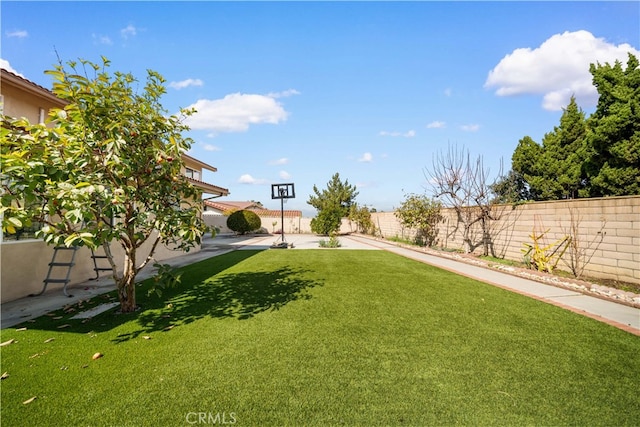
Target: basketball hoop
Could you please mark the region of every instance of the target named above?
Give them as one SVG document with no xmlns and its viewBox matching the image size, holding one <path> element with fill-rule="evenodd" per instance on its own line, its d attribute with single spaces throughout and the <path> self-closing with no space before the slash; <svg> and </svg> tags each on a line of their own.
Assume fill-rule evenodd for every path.
<svg viewBox="0 0 640 427">
<path fill-rule="evenodd" d="M 295 191 L 293 183 L 287 183 L 283 184 L 271 184 L 271 193 L 272 199 L 281 199 L 281 239 L 282 239 L 280 243 L 275 242 L 271 247 L 274 248 L 288 248 L 288 245 L 285 239 L 284 224 L 284 204 L 288 200 L 286 199 L 295 198 Z"/>
<path fill-rule="evenodd" d="M 293 183 L 288 183 L 284 184 L 271 184 L 271 193 L 272 199 L 282 199 L 295 198 L 295 192 Z"/>
</svg>

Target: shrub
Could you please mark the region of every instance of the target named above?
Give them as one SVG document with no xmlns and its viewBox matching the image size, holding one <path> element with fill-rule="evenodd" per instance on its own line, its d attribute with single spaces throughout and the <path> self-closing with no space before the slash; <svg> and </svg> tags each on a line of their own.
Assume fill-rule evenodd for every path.
<svg viewBox="0 0 640 427">
<path fill-rule="evenodd" d="M 394 213 L 402 225 L 406 227 L 416 229 L 415 244 L 422 246 L 433 246 L 437 240 L 437 224 L 442 218 L 441 212 L 442 204 L 438 201 L 431 199 L 424 195 L 409 194 L 405 196 L 405 200 L 401 205 Z"/>
<path fill-rule="evenodd" d="M 322 248 L 337 248 L 341 247 L 341 244 L 339 240 L 336 235 L 332 233 L 328 241 L 324 240 L 324 239 L 319 241 L 319 246 Z"/>
<path fill-rule="evenodd" d="M 259 216 L 254 212 L 249 210 L 241 210 L 231 213 L 227 219 L 227 227 L 233 231 L 239 234 L 243 234 L 259 229 L 261 226 L 261 220 Z"/>
<path fill-rule="evenodd" d="M 340 228 L 342 220 L 342 216 L 340 210 L 336 209 L 324 209 L 319 211 L 317 216 L 311 220 L 310 224 L 312 232 L 321 235 L 327 235 L 338 232 Z"/>
<path fill-rule="evenodd" d="M 375 234 L 375 226 L 371 218 L 371 213 L 369 209 L 365 206 L 360 206 L 354 203 L 350 208 L 349 213 L 349 219 L 357 224 L 357 230 L 365 234 Z"/>
</svg>

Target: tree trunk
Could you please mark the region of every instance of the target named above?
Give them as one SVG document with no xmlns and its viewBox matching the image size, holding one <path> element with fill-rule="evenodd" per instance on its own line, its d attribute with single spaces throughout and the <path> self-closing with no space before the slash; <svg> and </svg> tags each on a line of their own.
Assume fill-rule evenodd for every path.
<svg viewBox="0 0 640 427">
<path fill-rule="evenodd" d="M 489 255 L 490 235 L 488 228 L 489 228 L 488 219 L 484 217 L 481 220 L 482 229 L 483 237 L 483 256 L 486 256 L 485 257 Z"/>
<path fill-rule="evenodd" d="M 136 275 L 135 264 L 135 257 L 131 257 L 127 250 L 125 256 L 123 277 L 117 283 L 119 299 L 122 313 L 127 313 L 134 312 L 137 308 L 135 290 L 135 279 Z"/>
<path fill-rule="evenodd" d="M 472 251 L 472 242 L 470 236 L 470 225 L 464 222 L 463 227 L 464 225 L 463 234 L 464 252 L 467 253 L 471 253 Z"/>
</svg>

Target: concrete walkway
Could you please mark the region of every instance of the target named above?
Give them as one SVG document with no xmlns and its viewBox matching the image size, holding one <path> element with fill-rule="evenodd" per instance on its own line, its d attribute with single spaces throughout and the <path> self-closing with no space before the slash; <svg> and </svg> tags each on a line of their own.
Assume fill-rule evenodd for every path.
<svg viewBox="0 0 640 427">
<path fill-rule="evenodd" d="M 372 239 L 360 236 L 342 236 L 340 250 L 357 249 L 384 250 L 510 290 L 587 316 L 640 336 L 640 309 L 635 308 L 565 289 L 518 277 L 498 271 L 401 247 L 389 242 Z M 38 297 L 26 298 L 2 304 L 1 308 L 2 316 L 1 328 L 7 328 L 81 300 L 85 300 L 114 289 L 113 281 L 108 276 L 100 279 L 69 287 L 69 292 L 73 294 L 73 298 L 65 297 L 60 289 L 55 288 Z M 206 239 L 203 243 L 203 249 L 199 252 L 182 256 L 165 262 L 177 267 L 185 265 L 235 250 L 258 249 L 267 249 L 280 240 L 280 236 L 265 236 L 247 237 L 219 236 L 214 239 Z M 316 249 L 323 238 L 318 236 L 293 234 L 285 236 L 292 249 Z M 138 275 L 140 280 L 151 276 L 155 273 L 151 267 Z"/>
</svg>

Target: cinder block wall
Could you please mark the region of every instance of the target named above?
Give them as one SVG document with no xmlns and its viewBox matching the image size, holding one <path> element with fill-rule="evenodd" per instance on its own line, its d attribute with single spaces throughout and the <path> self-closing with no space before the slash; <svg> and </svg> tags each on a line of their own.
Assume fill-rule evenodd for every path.
<svg viewBox="0 0 640 427">
<path fill-rule="evenodd" d="M 533 243 L 530 235 L 535 231 L 538 235 L 547 231 L 539 243 L 543 245 L 552 244 L 571 234 L 572 223 L 577 230 L 576 236 L 579 240 L 579 246 L 585 250 L 586 258 L 591 258 L 584 270 L 584 275 L 640 283 L 640 196 L 630 196 L 529 203 L 517 206 L 504 205 L 497 207 L 497 213 L 500 219 L 491 223 L 490 232 L 492 251 L 495 256 L 522 262 L 524 243 Z M 444 219 L 439 225 L 437 247 L 463 250 L 462 227 L 458 222 L 452 209 L 444 209 Z M 383 237 L 398 237 L 410 239 L 415 235 L 415 231 L 404 229 L 392 212 L 372 213 L 372 219 Z M 482 253 L 482 232 L 478 224 L 471 229 L 471 241 L 476 244 L 475 253 Z M 557 267 L 569 271 L 568 265 L 569 255 L 567 250 Z"/>
</svg>

